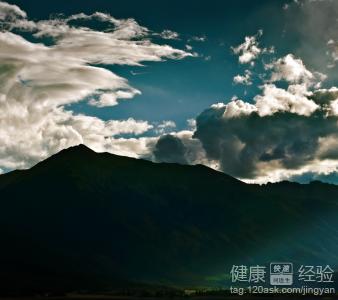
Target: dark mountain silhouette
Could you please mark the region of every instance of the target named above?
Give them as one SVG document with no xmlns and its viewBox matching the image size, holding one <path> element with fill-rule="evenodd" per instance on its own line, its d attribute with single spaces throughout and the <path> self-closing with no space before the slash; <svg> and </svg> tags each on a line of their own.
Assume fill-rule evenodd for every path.
<svg viewBox="0 0 338 300">
<path fill-rule="evenodd" d="M 81 145 L 62 151 L 28 170 L 16 171 L 0 176 L 0 231 L 1 235 L 0 260 L 0 293 L 26 293 L 42 291 L 105 290 L 143 284 L 153 284 L 185 287 L 227 285 L 229 281 L 228 275 L 232 264 L 250 265 L 267 264 L 272 261 L 288 261 L 298 264 L 329 264 L 336 268 L 338 264 L 338 219 L 338 186 L 315 182 L 308 185 L 286 182 L 261 186 L 245 184 L 231 177 L 201 165 L 189 166 L 175 164 L 155 163 L 105 153 L 99 154 Z"/>
</svg>

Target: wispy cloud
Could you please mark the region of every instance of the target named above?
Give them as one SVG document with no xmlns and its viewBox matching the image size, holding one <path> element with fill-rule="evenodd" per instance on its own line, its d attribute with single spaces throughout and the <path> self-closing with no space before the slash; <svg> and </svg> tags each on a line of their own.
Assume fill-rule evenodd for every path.
<svg viewBox="0 0 338 300">
<path fill-rule="evenodd" d="M 136 148 L 136 139 L 118 139 L 113 137 L 122 133 L 142 134 L 153 127 L 146 121 L 130 119 L 126 120 L 111 120 L 105 121 L 89 115 L 77 114 L 70 110 L 68 105 L 87 100 L 88 104 L 103 107 L 117 105 L 121 99 L 130 99 L 141 92 L 129 84 L 127 80 L 106 69 L 102 65 L 120 65 L 139 66 L 148 61 L 162 61 L 166 59 L 182 59 L 193 55 L 189 52 L 166 45 L 155 44 L 151 41 L 152 31 L 140 25 L 133 19 L 117 19 L 110 15 L 98 12 L 90 15 L 81 13 L 66 17 L 57 17 L 46 20 L 33 21 L 28 18 L 26 13 L 17 6 L 0 1 L 0 45 L 0 167 L 9 169 L 26 167 L 68 146 L 84 143 L 98 151 L 108 151 L 133 156 L 144 154 L 146 144 L 145 139 L 139 139 L 140 146 Z M 107 28 L 102 32 L 85 25 L 90 19 L 100 23 Z M 20 32 L 25 32 L 25 36 L 31 34 L 38 42 L 26 39 Z M 43 43 L 46 36 L 54 42 L 48 45 Z M 81 20 L 81 26 L 75 25 Z"/>
</svg>

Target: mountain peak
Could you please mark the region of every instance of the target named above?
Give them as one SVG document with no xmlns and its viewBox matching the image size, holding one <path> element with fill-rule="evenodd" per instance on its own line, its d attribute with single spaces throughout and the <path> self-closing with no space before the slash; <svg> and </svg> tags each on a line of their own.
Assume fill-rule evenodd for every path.
<svg viewBox="0 0 338 300">
<path fill-rule="evenodd" d="M 88 152 L 96 152 L 84 144 L 77 144 L 79 145 L 72 146 L 63 150 L 64 151 L 71 151 Z"/>
<path fill-rule="evenodd" d="M 96 152 L 84 144 L 79 144 L 77 145 L 68 147 L 55 154 L 51 156 L 51 158 L 55 157 L 59 157 L 73 155 L 81 157 L 89 155 L 97 154 Z"/>
<path fill-rule="evenodd" d="M 55 171 L 55 169 L 66 166 L 71 166 L 74 162 L 74 167 L 78 163 L 85 163 L 94 158 L 99 154 L 82 143 L 77 145 L 73 146 L 63 149 L 46 159 L 38 163 L 30 169 L 25 171 L 36 170 L 43 170 L 43 169 Z"/>
</svg>

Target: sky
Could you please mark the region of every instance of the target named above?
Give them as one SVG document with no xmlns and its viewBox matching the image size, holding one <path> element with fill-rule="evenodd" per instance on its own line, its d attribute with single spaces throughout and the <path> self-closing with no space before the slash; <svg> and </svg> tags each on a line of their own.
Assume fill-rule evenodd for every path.
<svg viewBox="0 0 338 300">
<path fill-rule="evenodd" d="M 337 170 L 338 166 L 338 90 L 337 86 L 338 34 L 338 3 L 332 0 L 187 1 L 108 1 L 23 1 L 0 2 L 0 172 L 27 168 L 65 148 L 82 143 L 99 152 L 108 152 L 160 162 L 173 162 L 187 164 L 201 163 L 250 183 L 262 183 L 289 180 L 305 183 L 315 179 L 338 184 Z"/>
</svg>

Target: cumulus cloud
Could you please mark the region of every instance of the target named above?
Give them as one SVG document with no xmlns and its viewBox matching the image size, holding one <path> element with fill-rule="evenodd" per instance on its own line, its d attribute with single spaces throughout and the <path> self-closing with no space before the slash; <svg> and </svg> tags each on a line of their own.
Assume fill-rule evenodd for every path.
<svg viewBox="0 0 338 300">
<path fill-rule="evenodd" d="M 296 58 L 291 54 L 289 54 L 284 57 L 280 58 L 269 64 L 266 64 L 265 67 L 266 69 L 270 69 L 273 71 L 271 75 L 270 81 L 272 82 L 284 80 L 290 83 L 302 83 L 308 86 L 316 85 L 317 88 L 319 88 L 322 81 L 326 79 L 326 75 L 318 72 L 313 73 L 308 70 L 303 63 L 302 59 Z"/>
<path fill-rule="evenodd" d="M 167 59 L 181 59 L 193 55 L 183 50 L 176 49 L 168 45 L 160 45 L 151 41 L 152 32 L 132 19 L 116 19 L 108 14 L 98 12 L 90 15 L 81 13 L 67 17 L 59 17 L 37 21 L 29 20 L 25 12 L 18 7 L 4 2 L 0 2 L 0 24 L 2 29 L 0 36 L 0 168 L 4 169 L 25 168 L 66 147 L 77 144 L 83 143 L 97 151 L 106 151 L 122 154 L 141 156 L 145 155 L 145 147 L 154 142 L 152 138 L 137 138 L 129 139 L 115 138 L 121 134 L 130 134 L 139 135 L 154 127 L 146 121 L 130 119 L 126 120 L 102 120 L 96 117 L 73 112 L 70 105 L 83 101 L 98 107 L 115 106 L 122 99 L 130 99 L 141 92 L 131 86 L 126 79 L 119 76 L 103 66 L 112 64 L 138 66 L 148 61 L 161 61 Z M 102 26 L 106 26 L 105 30 L 99 31 L 90 27 L 91 21 L 100 22 Z M 44 44 L 45 38 L 49 40 L 49 44 Z M 77 25 L 80 20 L 81 26 Z"/>
<path fill-rule="evenodd" d="M 205 151 L 200 140 L 193 138 L 193 131 L 189 130 L 185 130 L 177 132 L 173 132 L 169 134 L 162 135 L 156 142 L 149 143 L 148 146 L 152 148 L 152 156 L 146 157 L 158 162 L 165 162 L 185 164 L 203 164 L 208 166 L 212 168 L 217 168 L 217 163 L 211 159 L 207 158 Z"/>
<path fill-rule="evenodd" d="M 319 88 L 327 76 L 321 73 L 310 71 L 300 58 L 296 58 L 292 53 L 264 65 L 265 72 L 261 77 L 263 83 L 260 87 L 262 92 L 254 96 L 251 103 L 236 98 L 227 103 L 216 103 L 199 115 L 196 121 L 196 129 L 193 137 L 200 140 L 206 152 L 206 156 L 209 160 L 218 161 L 220 170 L 251 183 L 263 183 L 298 178 L 304 174 L 316 174 L 322 176 L 337 172 L 338 164 L 338 151 L 334 150 L 338 144 L 338 89 L 334 87 L 327 89 Z M 235 50 L 240 55 L 239 62 L 244 63 L 255 59 L 262 51 L 255 49 L 251 51 L 251 46 L 258 47 L 256 37 L 246 37 L 246 41 Z M 234 82 L 243 83 L 251 76 L 234 76 Z"/>
<path fill-rule="evenodd" d="M 265 84 L 263 87 L 263 94 L 255 96 L 254 100 L 256 101 L 257 112 L 260 117 L 265 116 L 272 115 L 277 112 L 289 112 L 300 115 L 309 116 L 320 107 L 312 100 L 307 97 L 312 94 L 306 90 L 304 90 L 304 86 L 300 85 L 291 85 L 286 89 L 278 88 L 272 84 Z"/>
<path fill-rule="evenodd" d="M 275 69 L 271 76 L 271 81 L 276 81 L 284 79 L 289 82 L 297 83 L 302 81 L 305 82 L 311 81 L 313 78 L 313 74 L 308 70 L 306 68 L 301 59 L 297 59 L 291 54 L 289 54 L 284 57 L 280 58 L 274 62 L 265 67 Z"/>
<path fill-rule="evenodd" d="M 160 162 L 175 163 L 186 164 L 187 162 L 185 157 L 186 149 L 182 141 L 177 137 L 173 135 L 167 134 L 169 135 L 164 135 L 160 137 L 156 144 L 154 151 L 154 154 L 156 161 Z"/>
<path fill-rule="evenodd" d="M 238 55 L 238 59 L 239 63 L 244 64 L 248 64 L 249 62 L 252 66 L 253 65 L 255 60 L 262 54 L 265 53 L 270 53 L 275 52 L 273 48 L 268 49 L 266 48 L 261 48 L 259 45 L 258 39 L 262 36 L 263 32 L 262 30 L 259 30 L 257 34 L 253 36 L 246 36 L 244 42 L 236 47 L 231 48 L 234 54 Z"/>
<path fill-rule="evenodd" d="M 227 104 L 220 104 L 214 105 L 200 114 L 197 119 L 197 128 L 193 137 L 200 140 L 209 159 L 219 161 L 221 170 L 232 175 L 250 182 L 262 182 L 283 180 L 306 172 L 327 173 L 336 170 L 338 166 L 338 151 L 332 151 L 338 143 L 338 120 L 332 105 L 335 101 L 337 92 L 336 88 L 328 90 L 322 89 L 300 97 L 294 94 L 291 87 L 287 90 L 279 89 L 272 85 L 264 87 L 263 95 L 255 96 L 255 104 L 246 103 L 240 100 L 234 100 Z"/>
<path fill-rule="evenodd" d="M 239 99 L 238 99 L 231 101 L 227 104 L 222 103 L 214 104 L 210 108 L 217 109 L 223 109 L 224 107 L 223 117 L 226 118 L 234 118 L 239 117 L 243 115 L 250 115 L 252 112 L 257 111 L 257 107 L 249 103 L 247 103 Z"/>
</svg>

